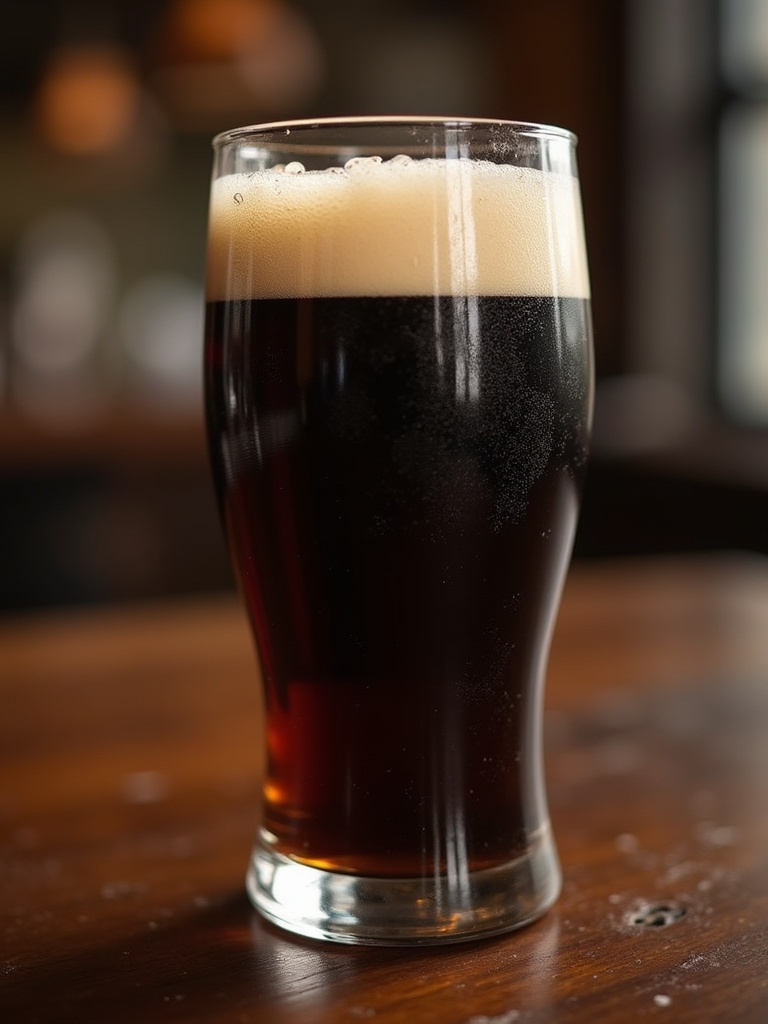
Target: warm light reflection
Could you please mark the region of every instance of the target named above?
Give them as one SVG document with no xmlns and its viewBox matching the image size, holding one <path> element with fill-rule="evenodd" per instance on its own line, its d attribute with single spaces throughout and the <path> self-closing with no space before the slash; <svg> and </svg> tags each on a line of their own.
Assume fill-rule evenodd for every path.
<svg viewBox="0 0 768 1024">
<path fill-rule="evenodd" d="M 117 149 L 130 135 L 138 113 L 140 98 L 139 84 L 129 59 L 122 51 L 109 46 L 63 48 L 52 57 L 40 85 L 37 101 L 37 114 L 40 131 L 47 142 L 61 152 L 73 155 L 95 155 Z"/>
<path fill-rule="evenodd" d="M 313 31 L 302 15 L 284 0 L 175 0 L 161 29 L 156 50 L 156 65 L 152 80 L 153 87 L 178 126 L 195 130 L 220 128 L 223 120 L 240 119 L 250 120 L 299 108 L 314 96 L 322 79 L 323 61 L 320 45 Z"/>
<path fill-rule="evenodd" d="M 245 43 L 262 38 L 271 32 L 275 17 L 279 12 L 278 0 L 176 0 L 171 4 L 164 32 L 163 43 L 169 58 L 186 60 L 226 60 L 241 50 Z"/>
</svg>

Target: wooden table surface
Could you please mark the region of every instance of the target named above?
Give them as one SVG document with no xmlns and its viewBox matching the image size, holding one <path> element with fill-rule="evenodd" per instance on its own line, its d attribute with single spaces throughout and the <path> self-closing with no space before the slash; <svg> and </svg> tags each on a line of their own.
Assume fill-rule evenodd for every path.
<svg viewBox="0 0 768 1024">
<path fill-rule="evenodd" d="M 546 727 L 550 804 L 566 880 L 559 903 L 544 919 L 510 936 L 443 948 L 383 949 L 329 946 L 289 937 L 260 922 L 244 897 L 243 876 L 254 830 L 259 763 L 257 682 L 249 637 L 237 604 L 226 598 L 8 619 L 0 631 L 0 1022 L 232 1022 L 508 1024 L 635 1021 L 768 1022 L 768 562 L 726 556 L 576 567 L 569 578 L 550 665 Z"/>
</svg>

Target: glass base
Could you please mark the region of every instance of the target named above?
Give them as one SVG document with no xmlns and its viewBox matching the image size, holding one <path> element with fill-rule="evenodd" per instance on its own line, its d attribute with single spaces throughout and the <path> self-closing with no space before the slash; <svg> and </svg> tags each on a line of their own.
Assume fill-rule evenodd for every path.
<svg viewBox="0 0 768 1024">
<path fill-rule="evenodd" d="M 362 877 L 319 869 L 294 861 L 273 849 L 265 833 L 253 853 L 247 877 L 247 891 L 254 905 L 265 918 L 283 928 L 303 936 L 343 943 L 393 946 L 467 941 L 513 930 L 538 919 L 554 902 L 560 892 L 561 875 L 551 830 L 547 824 L 532 837 L 526 854 L 514 860 L 483 871 L 421 878 Z"/>
</svg>

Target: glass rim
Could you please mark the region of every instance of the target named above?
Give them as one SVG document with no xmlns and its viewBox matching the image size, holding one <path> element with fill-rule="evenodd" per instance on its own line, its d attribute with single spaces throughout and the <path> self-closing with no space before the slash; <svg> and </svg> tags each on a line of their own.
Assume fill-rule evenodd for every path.
<svg viewBox="0 0 768 1024">
<path fill-rule="evenodd" d="M 432 126 L 436 128 L 469 129 L 473 127 L 500 128 L 510 129 L 515 134 L 546 138 L 561 138 L 576 145 L 578 138 L 576 134 L 568 129 L 544 123 L 515 120 L 457 116 L 387 115 L 383 116 L 354 116 L 310 118 L 260 123 L 228 129 L 218 133 L 212 138 L 212 147 L 216 149 L 244 138 L 282 131 L 288 134 L 295 130 L 302 132 L 315 128 L 334 128 L 351 127 L 370 128 L 378 125 L 392 127 L 425 127 Z"/>
</svg>

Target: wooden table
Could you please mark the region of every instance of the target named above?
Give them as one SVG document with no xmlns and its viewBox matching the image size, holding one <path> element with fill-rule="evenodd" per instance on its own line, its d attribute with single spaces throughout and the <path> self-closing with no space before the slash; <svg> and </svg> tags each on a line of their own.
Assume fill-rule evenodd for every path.
<svg viewBox="0 0 768 1024">
<path fill-rule="evenodd" d="M 565 874 L 564 892 L 555 909 L 536 924 L 506 937 L 442 948 L 384 949 L 326 946 L 289 937 L 261 923 L 244 896 L 242 880 L 254 829 L 259 757 L 256 740 L 259 709 L 250 641 L 237 604 L 226 598 L 9 620 L 0 629 L 3 713 L 0 719 L 0 1019 L 4 1022 L 225 1022 L 511 1024 L 661 1020 L 680 1022 L 768 1021 L 768 562 L 738 557 L 578 566 L 569 580 L 553 651 L 548 689 L 547 748 L 551 808 Z"/>
</svg>

